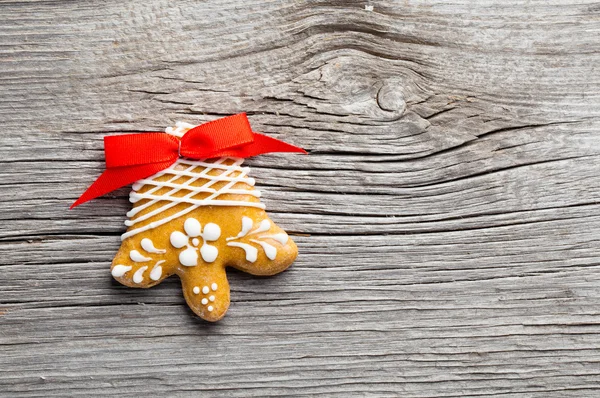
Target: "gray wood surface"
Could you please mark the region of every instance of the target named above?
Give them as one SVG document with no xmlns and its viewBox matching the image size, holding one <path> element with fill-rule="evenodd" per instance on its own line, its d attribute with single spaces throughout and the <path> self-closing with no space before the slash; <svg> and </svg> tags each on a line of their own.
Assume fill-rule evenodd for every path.
<svg viewBox="0 0 600 398">
<path fill-rule="evenodd" d="M 469 396 L 600 397 L 600 2 L 582 0 L 374 1 L 92 1 L 0 0 L 0 315 L 0 396 L 291 396 L 456 397 Z M 199 123 L 246 110 L 255 129 L 309 149 L 311 156 L 267 155 L 248 160 L 273 220 L 293 235 L 301 252 L 293 267 L 277 277 L 259 278 L 231 271 L 232 305 L 225 319 L 215 325 L 202 321 L 187 310 L 176 278 L 150 290 L 127 289 L 113 282 L 108 269 L 123 232 L 128 188 L 68 212 L 67 207 L 103 169 L 102 137 L 109 133 L 161 130 L 178 120 Z"/>
</svg>

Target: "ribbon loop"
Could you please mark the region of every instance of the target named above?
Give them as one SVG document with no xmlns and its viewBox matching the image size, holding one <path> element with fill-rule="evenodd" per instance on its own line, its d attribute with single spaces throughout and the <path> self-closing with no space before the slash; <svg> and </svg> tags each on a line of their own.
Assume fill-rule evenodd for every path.
<svg viewBox="0 0 600 398">
<path fill-rule="evenodd" d="M 175 161 L 178 156 L 179 141 L 176 137 L 163 133 L 156 133 L 130 134 L 104 137 L 105 161 L 107 168 L 111 168 L 169 161 Z"/>
<path fill-rule="evenodd" d="M 215 155 L 223 151 L 237 146 L 249 144 L 254 141 L 254 134 L 247 119 L 246 114 L 242 113 L 213 121 L 196 127 L 189 130 L 181 139 L 181 156 L 195 159 Z"/>
<path fill-rule="evenodd" d="M 307 154 L 303 149 L 252 131 L 245 112 L 213 121 L 190 129 L 180 140 L 169 134 L 156 132 L 105 137 L 104 142 L 106 169 L 103 173 L 81 196 L 71 207 L 71 208 L 138 180 L 152 175 L 171 166 L 180 157 L 199 159 L 222 157 L 236 157 L 245 158 L 271 152 L 297 152 Z"/>
</svg>

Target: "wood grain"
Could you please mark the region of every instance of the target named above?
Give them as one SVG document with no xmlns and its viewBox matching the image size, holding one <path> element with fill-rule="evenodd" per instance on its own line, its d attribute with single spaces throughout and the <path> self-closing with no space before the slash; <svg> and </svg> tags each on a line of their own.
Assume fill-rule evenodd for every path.
<svg viewBox="0 0 600 398">
<path fill-rule="evenodd" d="M 0 185 L 0 396 L 276 396 L 462 397 L 467 396 L 588 397 L 600 395 L 600 2 L 583 0 L 375 1 L 120 1 L 0 0 Z M 262 279 L 231 271 L 232 305 L 225 319 L 214 325 L 199 320 L 186 308 L 176 279 L 149 290 L 128 289 L 112 281 L 108 269 L 124 228 L 127 188 L 72 211 L 66 209 L 103 168 L 102 137 L 110 133 L 161 130 L 178 120 L 199 123 L 246 110 L 256 130 L 307 148 L 310 156 L 270 155 L 248 159 L 272 219 L 292 234 L 301 252 L 294 266 L 279 276 Z"/>
</svg>

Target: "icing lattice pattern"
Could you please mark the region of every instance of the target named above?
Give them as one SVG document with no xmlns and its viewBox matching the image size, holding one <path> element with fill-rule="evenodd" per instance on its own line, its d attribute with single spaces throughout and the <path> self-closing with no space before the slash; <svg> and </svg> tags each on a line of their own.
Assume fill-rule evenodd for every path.
<svg viewBox="0 0 600 398">
<path fill-rule="evenodd" d="M 249 167 L 240 167 L 244 159 L 224 157 L 214 161 L 179 159 L 168 168 L 148 178 L 136 182 L 130 195 L 130 201 L 134 204 L 144 199 L 144 203 L 134 207 L 127 215 L 130 219 L 125 222 L 126 226 L 131 227 L 155 217 L 180 204 L 185 204 L 186 207 L 174 214 L 168 215 L 136 228 L 131 229 L 122 235 L 122 240 L 148 230 L 153 229 L 187 214 L 201 206 L 245 206 L 265 209 L 265 205 L 255 200 L 238 200 L 224 199 L 220 196 L 227 194 L 244 195 L 249 198 L 260 198 L 260 192 L 254 189 L 255 179 L 248 177 Z M 178 123 L 176 129 L 168 128 L 167 133 L 180 137 L 193 126 L 185 123 Z M 160 202 L 160 207 L 145 211 Z M 239 188 L 240 184 L 245 184 L 245 188 Z M 167 179 L 161 178 L 168 175 Z"/>
</svg>

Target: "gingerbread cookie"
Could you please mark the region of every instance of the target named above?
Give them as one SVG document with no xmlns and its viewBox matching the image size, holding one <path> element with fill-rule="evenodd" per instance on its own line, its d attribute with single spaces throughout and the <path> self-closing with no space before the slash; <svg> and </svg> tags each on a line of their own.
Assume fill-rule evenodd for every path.
<svg viewBox="0 0 600 398">
<path fill-rule="evenodd" d="M 184 296 L 190 308 L 203 319 L 216 322 L 225 315 L 230 303 L 230 290 L 225 268 L 229 266 L 254 275 L 272 275 L 281 272 L 290 266 L 297 256 L 297 246 L 282 229 L 270 220 L 260 199 L 260 192 L 254 188 L 255 180 L 248 176 L 250 168 L 242 167 L 243 158 L 225 156 L 218 158 L 194 160 L 180 157 L 166 169 L 134 183 L 130 195 L 133 207 L 127 214 L 127 230 L 122 236 L 122 244 L 112 263 L 111 272 L 115 279 L 126 286 L 144 288 L 155 286 L 174 273 L 181 279 Z M 167 128 L 166 133 L 179 139 L 195 126 L 177 122 L 177 128 Z"/>
</svg>

